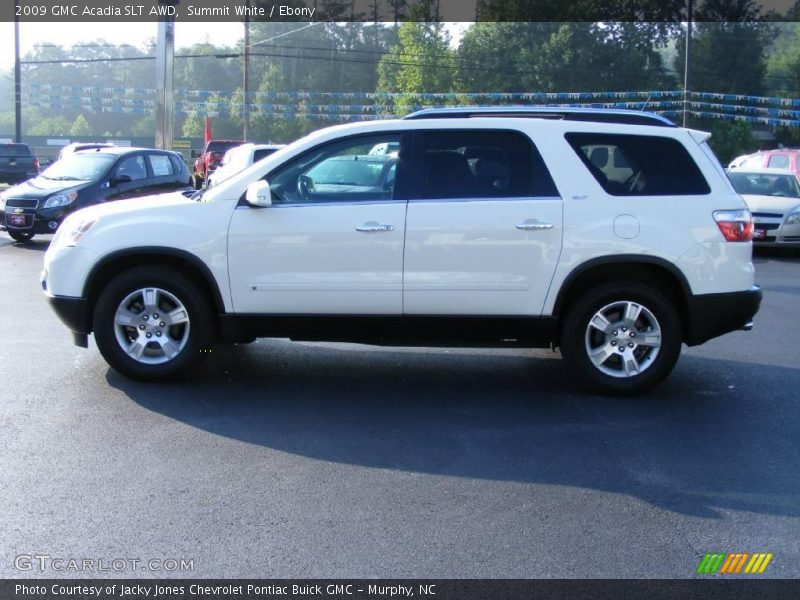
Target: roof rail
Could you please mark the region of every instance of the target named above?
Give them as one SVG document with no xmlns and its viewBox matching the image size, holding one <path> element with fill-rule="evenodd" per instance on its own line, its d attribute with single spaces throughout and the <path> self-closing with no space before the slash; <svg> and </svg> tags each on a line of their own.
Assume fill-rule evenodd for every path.
<svg viewBox="0 0 800 600">
<path fill-rule="evenodd" d="M 462 107 L 434 108 L 420 110 L 403 117 L 407 120 L 491 117 L 518 118 L 532 118 L 577 121 L 645 125 L 668 127 L 677 127 L 674 123 L 666 118 L 653 113 L 635 110 L 576 107 L 520 106 L 492 106 L 486 107 L 476 106 Z"/>
</svg>

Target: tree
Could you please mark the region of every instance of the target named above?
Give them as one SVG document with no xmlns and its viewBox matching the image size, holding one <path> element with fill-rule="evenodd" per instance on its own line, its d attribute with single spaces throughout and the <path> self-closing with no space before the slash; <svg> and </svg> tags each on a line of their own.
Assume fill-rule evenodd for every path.
<svg viewBox="0 0 800 600">
<path fill-rule="evenodd" d="M 716 121 L 712 128 L 712 136 L 708 143 L 722 164 L 727 164 L 734 158 L 743 154 L 752 152 L 756 145 L 752 132 L 751 126 L 747 123 L 742 121 Z"/>
<path fill-rule="evenodd" d="M 446 93 L 454 90 L 455 53 L 450 47 L 449 36 L 441 23 L 427 23 L 405 22 L 398 28 L 398 41 L 381 60 L 378 66 L 378 93 L 402 93 L 407 95 L 395 98 L 394 109 L 395 114 L 404 114 L 410 111 L 416 103 L 424 105 L 436 104 L 436 100 L 426 99 L 415 99 L 409 94 L 438 93 Z"/>
<path fill-rule="evenodd" d="M 84 136 L 88 136 L 92 134 L 92 129 L 83 114 L 79 114 L 70 128 L 69 133 L 71 137 L 78 138 Z"/>
<path fill-rule="evenodd" d="M 765 90 L 765 56 L 767 43 L 771 35 L 771 26 L 760 21 L 759 5 L 753 0 L 706 0 L 701 6 L 693 34 L 691 46 L 689 81 L 689 89 L 697 91 L 717 92 L 733 94 L 762 95 Z M 677 72 L 683 73 L 685 62 L 685 31 L 679 40 L 675 68 Z"/>
</svg>

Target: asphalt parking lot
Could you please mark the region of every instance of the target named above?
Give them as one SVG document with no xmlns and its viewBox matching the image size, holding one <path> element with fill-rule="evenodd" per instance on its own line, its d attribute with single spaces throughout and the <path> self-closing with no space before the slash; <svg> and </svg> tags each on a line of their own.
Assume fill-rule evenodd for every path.
<svg viewBox="0 0 800 600">
<path fill-rule="evenodd" d="M 15 556 L 38 553 L 67 558 L 192 559 L 195 571 L 170 574 L 183 577 L 418 577 L 441 578 L 512 577 L 691 577 L 705 552 L 773 552 L 766 577 L 800 577 L 800 359 L 800 257 L 769 254 L 757 257 L 757 277 L 766 294 L 753 332 L 737 332 L 685 352 L 668 382 L 646 398 L 619 400 L 586 395 L 576 390 L 557 356 L 545 351 L 387 349 L 339 344 L 300 344 L 277 340 L 217 349 L 189 383 L 156 385 L 136 384 L 110 371 L 91 342 L 88 351 L 76 348 L 41 296 L 38 278 L 46 237 L 21 246 L 0 233 L 0 451 L 3 457 L 0 473 L 0 575 L 6 577 L 81 576 L 98 574 L 15 569 Z M 122 571 L 108 576 L 164 577 L 166 573 Z"/>
</svg>

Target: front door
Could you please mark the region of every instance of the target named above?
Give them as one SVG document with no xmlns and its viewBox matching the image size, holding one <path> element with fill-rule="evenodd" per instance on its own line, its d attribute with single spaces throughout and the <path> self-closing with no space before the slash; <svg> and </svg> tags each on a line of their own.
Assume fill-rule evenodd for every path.
<svg viewBox="0 0 800 600">
<path fill-rule="evenodd" d="M 401 182 L 405 168 L 400 159 L 403 150 L 382 154 L 369 154 L 381 143 L 400 145 L 403 135 L 385 134 L 378 136 L 360 136 L 315 148 L 268 174 L 273 204 L 270 208 L 255 208 L 242 204 L 235 210 L 230 224 L 228 258 L 234 312 L 241 314 L 333 314 L 351 315 L 402 314 L 402 271 L 405 228 L 406 192 Z"/>
</svg>

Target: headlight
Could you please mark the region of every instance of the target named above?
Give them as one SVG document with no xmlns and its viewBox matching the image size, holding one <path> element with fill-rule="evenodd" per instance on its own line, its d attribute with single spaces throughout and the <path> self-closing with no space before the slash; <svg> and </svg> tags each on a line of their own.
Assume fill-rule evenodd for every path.
<svg viewBox="0 0 800 600">
<path fill-rule="evenodd" d="M 59 194 L 51 197 L 46 200 L 42 208 L 55 208 L 69 205 L 75 200 L 77 196 L 77 192 L 73 191 L 68 194 Z"/>
<path fill-rule="evenodd" d="M 800 207 L 797 207 L 791 212 L 786 216 L 784 224 L 787 225 L 791 225 L 800 224 Z"/>
<path fill-rule="evenodd" d="M 67 218 L 59 228 L 51 241 L 50 248 L 72 246 L 76 245 L 79 241 L 97 221 L 97 218 L 72 218 L 76 215 L 74 215 Z"/>
</svg>

